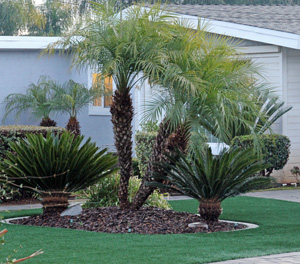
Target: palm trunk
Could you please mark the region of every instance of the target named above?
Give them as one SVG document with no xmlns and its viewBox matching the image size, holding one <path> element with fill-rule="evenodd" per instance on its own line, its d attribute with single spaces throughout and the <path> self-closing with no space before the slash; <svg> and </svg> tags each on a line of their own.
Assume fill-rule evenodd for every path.
<svg viewBox="0 0 300 264">
<path fill-rule="evenodd" d="M 56 125 L 57 123 L 53 120 L 48 117 L 45 117 L 41 120 L 40 125 L 40 126 L 47 127 L 56 127 Z"/>
<path fill-rule="evenodd" d="M 128 195 L 128 191 L 129 179 L 131 175 L 132 161 L 132 127 L 131 125 L 133 117 L 133 109 L 132 102 L 128 89 L 124 93 L 120 93 L 117 89 L 114 94 L 113 99 L 110 111 L 111 111 L 114 134 L 115 146 L 117 151 L 118 159 L 119 157 L 118 163 L 120 170 L 120 184 L 118 194 L 120 206 L 121 209 L 125 209 L 129 207 Z"/>
<path fill-rule="evenodd" d="M 43 214 L 59 214 L 65 210 L 68 206 L 69 205 L 68 200 L 70 193 L 58 192 L 51 192 L 50 194 L 46 193 L 42 195 Z"/>
<path fill-rule="evenodd" d="M 151 181 L 151 176 L 153 172 L 160 172 L 159 167 L 152 165 L 155 163 L 164 161 L 166 158 L 164 153 L 168 151 L 168 144 L 170 144 L 169 138 L 171 134 L 171 129 L 168 122 L 163 121 L 160 125 L 160 127 L 154 144 L 153 149 L 148 165 L 146 172 L 144 176 L 140 187 L 136 195 L 132 204 L 132 209 L 139 210 L 153 192 L 155 189 L 155 187 L 147 186 L 145 184 L 146 181 Z"/>
<path fill-rule="evenodd" d="M 68 122 L 66 128 L 69 132 L 75 134 L 75 137 L 80 135 L 81 134 L 80 127 L 79 123 L 76 117 L 70 117 Z"/>
<path fill-rule="evenodd" d="M 221 203 L 220 201 L 217 201 L 213 199 L 211 199 L 209 200 L 201 201 L 199 207 L 199 213 L 200 215 L 207 223 L 218 222 L 220 216 L 222 212 Z"/>
</svg>

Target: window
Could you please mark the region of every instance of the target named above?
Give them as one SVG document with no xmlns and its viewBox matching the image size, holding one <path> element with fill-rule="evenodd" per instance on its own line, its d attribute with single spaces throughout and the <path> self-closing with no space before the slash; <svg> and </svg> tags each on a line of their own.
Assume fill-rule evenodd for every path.
<svg viewBox="0 0 300 264">
<path fill-rule="evenodd" d="M 100 94 L 98 98 L 94 99 L 93 103 L 90 105 L 89 110 L 89 115 L 110 115 L 110 106 L 112 102 L 113 82 L 112 77 L 107 77 L 103 80 L 100 79 L 101 75 L 100 73 L 92 73 L 90 79 L 90 86 L 92 86 L 96 90 L 97 86 L 103 89 Z M 102 88 L 103 84 L 103 83 L 100 82 L 104 82 L 104 89 Z"/>
</svg>

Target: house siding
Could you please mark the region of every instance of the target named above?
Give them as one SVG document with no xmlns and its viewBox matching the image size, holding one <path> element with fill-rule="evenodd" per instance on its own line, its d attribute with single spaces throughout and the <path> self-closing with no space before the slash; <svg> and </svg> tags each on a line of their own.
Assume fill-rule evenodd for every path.
<svg viewBox="0 0 300 264">
<path fill-rule="evenodd" d="M 291 151 L 289 160 L 287 164 L 284 169 L 284 178 L 281 180 L 284 182 L 294 182 L 295 180 L 290 173 L 290 169 L 294 166 L 300 166 L 300 138 L 299 134 L 300 128 L 300 50 L 284 48 L 286 59 L 286 84 L 286 97 L 285 95 L 286 104 L 293 107 L 284 117 L 284 125 L 283 134 L 289 137 L 291 141 Z"/>
<path fill-rule="evenodd" d="M 12 93 L 25 93 L 30 83 L 37 83 L 41 75 L 46 75 L 60 83 L 62 83 L 72 79 L 77 82 L 87 85 L 88 83 L 88 74 L 84 71 L 79 72 L 75 70 L 70 70 L 71 62 L 71 57 L 62 57 L 55 53 L 52 57 L 44 56 L 39 58 L 40 50 L 0 50 L 0 70 L 1 74 L 0 91 L 1 89 L 0 99 L 2 111 L 0 113 L 0 120 L 2 120 L 5 111 L 3 102 L 5 97 Z M 77 116 L 81 126 L 81 131 L 83 135 L 90 137 L 96 142 L 99 147 L 108 147 L 111 149 L 113 145 L 113 134 L 111 120 L 111 116 L 88 116 L 88 106 Z M 13 113 L 8 116 L 4 124 L 9 125 L 18 124 L 35 125 L 39 125 L 39 120 L 32 120 L 30 113 L 25 112 L 20 115 L 19 121 L 15 121 Z M 56 121 L 58 126 L 65 127 L 68 120 L 68 116 L 64 114 L 58 114 L 50 116 Z"/>
</svg>

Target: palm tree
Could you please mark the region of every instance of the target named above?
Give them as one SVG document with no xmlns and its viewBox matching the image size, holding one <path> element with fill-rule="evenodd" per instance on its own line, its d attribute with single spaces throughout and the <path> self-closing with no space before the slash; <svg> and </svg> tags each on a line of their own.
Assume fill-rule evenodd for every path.
<svg viewBox="0 0 300 264">
<path fill-rule="evenodd" d="M 153 173 L 158 173 L 160 169 L 152 164 L 166 160 L 164 152 L 170 153 L 170 149 L 180 148 L 183 152 L 187 151 L 188 142 L 191 134 L 197 133 L 205 128 L 211 133 L 217 136 L 222 142 L 227 142 L 231 132 L 229 128 L 223 124 L 227 122 L 235 126 L 242 124 L 248 124 L 248 121 L 237 111 L 237 107 L 242 107 L 246 109 L 254 115 L 259 116 L 259 110 L 255 102 L 250 98 L 254 87 L 249 81 L 249 77 L 257 72 L 257 67 L 249 60 L 243 60 L 243 55 L 237 53 L 234 46 L 229 44 L 227 39 L 223 38 L 214 39 L 207 33 L 202 33 L 202 38 L 197 40 L 201 47 L 196 46 L 196 51 L 190 53 L 182 58 L 173 57 L 170 63 L 170 67 L 176 67 L 176 70 L 169 70 L 169 72 L 180 72 L 176 75 L 161 76 L 160 83 L 162 84 L 153 98 L 147 102 L 145 114 L 144 118 L 155 120 L 163 118 L 163 123 L 157 137 L 143 182 L 150 181 Z M 136 196 L 132 206 L 136 209 L 140 208 L 155 188 L 151 186 L 143 184 Z M 183 76 L 188 76 L 192 84 L 188 89 L 184 89 L 184 84 L 178 81 L 178 75 Z M 177 38 L 177 45 L 182 45 L 181 49 L 185 49 L 186 45 L 185 41 L 180 42 Z M 205 41 L 209 36 L 211 41 Z"/>
<path fill-rule="evenodd" d="M 128 182 L 131 174 L 132 160 L 132 129 L 131 124 L 133 117 L 133 111 L 132 100 L 130 92 L 135 86 L 137 82 L 143 81 L 148 78 L 151 83 L 155 83 L 163 72 L 171 74 L 165 70 L 165 65 L 168 61 L 167 56 L 177 56 L 176 51 L 180 54 L 184 52 L 188 54 L 187 50 L 176 50 L 177 47 L 173 45 L 173 53 L 168 51 L 172 46 L 170 42 L 176 43 L 176 37 L 178 34 L 178 28 L 182 31 L 183 26 L 174 26 L 175 18 L 170 15 L 165 15 L 158 5 L 148 8 L 138 5 L 133 8 L 128 8 L 124 13 L 115 13 L 115 2 L 106 2 L 103 4 L 94 3 L 94 7 L 96 18 L 81 29 L 68 35 L 47 50 L 53 52 L 57 46 L 64 48 L 63 53 L 74 52 L 73 60 L 73 64 L 80 68 L 88 65 L 97 72 L 101 73 L 101 78 L 112 77 L 115 83 L 116 87 L 113 97 L 111 108 L 112 119 L 115 143 L 119 159 L 120 175 L 120 180 L 119 199 L 121 208 L 129 208 L 129 203 L 127 198 L 128 190 Z M 179 81 L 188 85 L 189 80 L 184 76 L 178 76 L 182 79 Z M 186 40 L 186 45 L 192 38 L 191 33 Z M 197 33 L 193 33 L 193 37 L 198 38 Z M 195 46 L 196 40 L 191 43 Z"/>
<path fill-rule="evenodd" d="M 171 156 L 168 157 L 171 162 L 158 164 L 164 173 L 157 173 L 151 176 L 157 179 L 167 181 L 171 184 L 168 185 L 157 182 L 149 182 L 148 185 L 174 189 L 199 201 L 199 212 L 201 217 L 209 223 L 218 221 L 220 215 L 222 211 L 221 204 L 225 199 L 251 190 L 269 183 L 271 179 L 254 174 L 268 167 L 251 149 L 244 150 L 240 148 L 235 148 L 221 152 L 219 156 L 214 156 L 210 149 L 203 151 L 196 150 L 190 157 L 186 157 L 186 155 L 178 151 L 177 153 L 178 157 L 175 158 Z"/>
<path fill-rule="evenodd" d="M 95 96 L 95 92 L 91 89 L 88 89 L 82 84 L 77 83 L 70 79 L 69 81 L 63 84 L 64 85 L 55 84 L 52 88 L 55 95 L 51 103 L 51 107 L 53 108 L 53 111 L 67 113 L 69 116 L 69 120 L 66 127 L 68 131 L 76 135 L 80 135 L 80 127 L 79 123 L 77 119 L 77 114 L 85 107 L 92 102 Z"/>
<path fill-rule="evenodd" d="M 5 110 L 6 112 L 4 116 L 3 122 L 11 112 L 15 112 L 15 119 L 17 119 L 24 110 L 29 110 L 34 118 L 38 119 L 42 118 L 40 125 L 43 126 L 56 126 L 56 122 L 52 120 L 49 116 L 53 109 L 50 103 L 53 99 L 54 95 L 51 90 L 54 83 L 45 76 L 42 76 L 39 80 L 37 84 L 31 83 L 28 89 L 25 94 L 11 94 L 6 97 L 4 101 L 5 105 Z"/>
</svg>

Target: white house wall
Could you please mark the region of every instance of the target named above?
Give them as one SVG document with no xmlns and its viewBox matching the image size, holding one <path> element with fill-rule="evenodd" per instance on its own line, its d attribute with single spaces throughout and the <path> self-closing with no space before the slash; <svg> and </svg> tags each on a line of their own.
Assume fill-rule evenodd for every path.
<svg viewBox="0 0 300 264">
<path fill-rule="evenodd" d="M 287 105 L 294 107 L 283 117 L 283 134 L 289 137 L 291 141 L 291 152 L 288 164 L 284 169 L 284 174 L 285 178 L 282 181 L 289 182 L 295 181 L 293 177 L 291 177 L 290 169 L 294 166 L 300 166 L 300 107 L 300 50 L 290 49 L 284 48 L 283 52 L 286 56 L 285 63 L 285 71 L 286 75 L 285 82 L 286 90 L 285 94 L 285 98 Z"/>
</svg>

